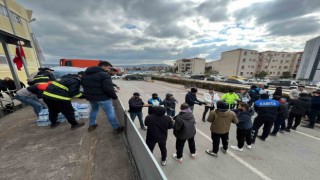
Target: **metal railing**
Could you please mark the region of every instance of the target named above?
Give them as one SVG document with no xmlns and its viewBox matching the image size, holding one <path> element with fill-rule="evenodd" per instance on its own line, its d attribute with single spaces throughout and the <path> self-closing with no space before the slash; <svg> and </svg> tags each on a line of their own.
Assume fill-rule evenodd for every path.
<svg viewBox="0 0 320 180">
<path fill-rule="evenodd" d="M 125 127 L 124 137 L 129 154 L 134 163 L 137 173 L 137 179 L 148 180 L 167 180 L 167 178 L 163 172 L 161 168 L 146 144 L 144 138 L 140 134 L 119 99 L 112 102 L 113 103 L 115 110 L 119 123 Z"/>
</svg>

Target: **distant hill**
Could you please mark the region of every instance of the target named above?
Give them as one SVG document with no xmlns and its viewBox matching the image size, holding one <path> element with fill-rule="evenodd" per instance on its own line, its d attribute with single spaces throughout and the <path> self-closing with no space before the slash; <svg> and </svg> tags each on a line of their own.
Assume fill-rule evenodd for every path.
<svg viewBox="0 0 320 180">
<path fill-rule="evenodd" d="M 163 64 L 145 64 L 129 65 L 116 65 L 116 64 L 113 66 L 125 68 L 136 67 L 147 67 L 160 66 L 164 67 L 169 66 L 170 66 L 170 65 L 162 63 Z M 52 64 L 48 63 L 48 64 L 43 63 L 43 66 L 46 67 L 52 67 L 59 66 L 59 64 Z"/>
</svg>

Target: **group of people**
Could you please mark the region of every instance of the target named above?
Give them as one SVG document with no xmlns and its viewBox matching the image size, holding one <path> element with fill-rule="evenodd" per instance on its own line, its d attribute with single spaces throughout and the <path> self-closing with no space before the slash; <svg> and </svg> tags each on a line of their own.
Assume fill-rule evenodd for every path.
<svg viewBox="0 0 320 180">
<path fill-rule="evenodd" d="M 11 97 L 15 96 L 16 90 L 17 89 L 15 84 L 14 80 L 10 79 L 12 78 L 6 77 L 2 80 L 1 78 L 0 81 L 0 98 L 3 98 L 2 92 L 3 92 L 11 96 Z M 25 86 L 25 84 L 21 82 L 20 81 L 20 85 L 23 89 Z"/>
<path fill-rule="evenodd" d="M 31 86 L 18 90 L 15 98 L 33 107 L 36 115 L 44 108 L 48 108 L 49 115 L 49 119 L 51 123 L 51 128 L 57 127 L 60 123 L 57 119 L 59 113 L 62 113 L 71 125 L 71 131 L 85 125 L 85 122 L 77 122 L 75 118 L 75 112 L 71 102 L 72 98 L 84 98 L 90 102 L 91 110 L 89 117 L 89 124 L 88 131 L 91 132 L 99 126 L 96 122 L 97 115 L 100 107 L 104 110 L 108 120 L 114 130 L 115 134 L 121 133 L 124 129 L 124 127 L 120 126 L 117 121 L 112 103 L 112 99 L 117 99 L 116 90 L 120 88 L 112 82 L 110 74 L 113 74 L 110 70 L 113 66 L 107 61 L 101 61 L 97 66 L 89 67 L 84 71 L 79 72 L 76 74 L 67 74 L 57 81 L 52 74 L 53 69 L 47 68 L 39 68 L 39 71 L 32 81 L 28 83 Z M 83 92 L 80 91 L 80 86 L 83 86 Z"/>
<path fill-rule="evenodd" d="M 176 138 L 176 151 L 172 156 L 177 162 L 182 163 L 184 143 L 188 141 L 191 159 L 197 156 L 195 143 L 196 127 L 195 129 L 196 120 L 193 114 L 194 105 L 205 105 L 201 120 L 211 123 L 210 127 L 212 142 L 212 149 L 206 150 L 206 153 L 217 158 L 221 138 L 222 146 L 220 149 L 223 153 L 227 153 L 230 127 L 233 122 L 237 127 L 236 133 L 237 145 L 230 145 L 231 148 L 238 151 L 243 151 L 244 146 L 250 150 L 258 137 L 261 141 L 265 141 L 269 135 L 276 136 L 279 131 L 282 133 L 297 129 L 303 116 L 308 115 L 310 123 L 304 127 L 313 128 L 317 118 L 320 114 L 320 91 L 318 90 L 311 93 L 311 96 L 304 91 L 303 86 L 299 86 L 299 88 L 290 92 L 290 98 L 287 102 L 282 96 L 282 89 L 278 87 L 273 94 L 269 94 L 264 88 L 253 86 L 249 90 L 241 89 L 239 93 L 235 93 L 232 89 L 221 97 L 212 89 L 205 93 L 202 101 L 197 98 L 197 89 L 192 87 L 185 97 L 185 102 L 180 105 L 180 112 L 176 115 L 174 114 L 176 101 L 172 94 L 167 94 L 166 100 L 170 100 L 170 103 L 164 103 L 155 92 L 151 97 L 146 105 L 139 97 L 141 95 L 137 92 L 129 101 L 129 110 L 132 121 L 138 111 L 140 114 L 140 124 L 142 129 L 147 129 L 146 143 L 152 152 L 157 142 L 161 152 L 161 163 L 164 167 L 167 162 L 167 154 L 166 143 L 168 136 L 168 130 L 173 128 L 173 133 Z M 143 106 L 149 108 L 148 114 L 143 125 L 142 110 Z M 259 129 L 263 126 L 263 130 L 262 134 L 258 136 Z M 134 99 L 139 99 L 140 104 L 133 103 Z M 257 115 L 252 122 L 252 119 L 255 112 Z M 205 118 L 209 111 L 209 117 Z"/>
</svg>

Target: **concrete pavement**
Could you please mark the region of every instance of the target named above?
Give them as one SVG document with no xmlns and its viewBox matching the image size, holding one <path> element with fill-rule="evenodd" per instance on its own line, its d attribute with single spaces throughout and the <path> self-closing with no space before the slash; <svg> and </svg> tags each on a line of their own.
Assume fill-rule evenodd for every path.
<svg viewBox="0 0 320 180">
<path fill-rule="evenodd" d="M 264 142 L 257 139 L 255 144 L 251 150 L 246 149 L 242 152 L 237 152 L 229 148 L 229 154 L 218 153 L 219 157 L 215 158 L 206 154 L 204 150 L 212 148 L 209 128 L 210 124 L 206 122 L 202 122 L 201 119 L 204 106 L 195 106 L 194 114 L 198 123 L 196 124 L 197 132 L 195 138 L 198 157 L 194 160 L 190 158 L 189 148 L 186 143 L 184 150 L 183 164 L 180 164 L 173 160 L 172 155 L 175 151 L 175 139 L 171 129 L 167 143 L 168 155 L 168 165 L 162 168 L 169 179 L 258 179 L 318 179 L 319 174 L 317 169 L 320 165 L 320 133 L 319 128 L 309 129 L 298 127 L 296 133 L 294 130 L 290 133 L 280 134 L 276 137 L 270 137 Z M 134 92 L 139 92 L 145 104 L 150 97 L 152 93 L 157 92 L 162 99 L 164 98 L 166 93 L 172 93 L 179 102 L 175 111 L 179 111 L 180 104 L 184 102 L 185 95 L 187 92 L 182 85 L 171 84 L 159 81 L 152 82 L 115 80 L 115 83 L 122 88 L 118 94 L 125 107 L 128 108 L 128 101 Z M 229 145 L 236 145 L 236 126 L 232 124 L 229 137 Z M 154 155 L 160 162 L 160 152 L 158 148 L 155 148 Z M 144 138 L 147 132 L 140 129 L 140 132 Z M 143 109 L 144 117 L 147 115 L 147 107 Z M 198 98 L 202 100 L 202 95 L 199 93 Z M 137 118 L 134 123 L 139 127 Z M 205 91 L 200 89 L 200 93 Z"/>
</svg>

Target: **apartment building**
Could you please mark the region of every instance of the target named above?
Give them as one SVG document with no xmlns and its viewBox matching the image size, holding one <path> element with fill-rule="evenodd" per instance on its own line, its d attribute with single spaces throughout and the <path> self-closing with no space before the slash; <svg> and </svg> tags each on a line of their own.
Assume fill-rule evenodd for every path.
<svg viewBox="0 0 320 180">
<path fill-rule="evenodd" d="M 31 34 L 32 32 L 30 28 L 29 23 L 32 17 L 32 10 L 27 10 L 19 4 L 14 0 L 0 0 L 0 41 L 3 45 L 0 45 L 0 79 L 3 79 L 5 77 L 9 77 L 14 79 L 16 73 L 18 80 L 25 82 L 27 78 L 26 73 L 23 67 L 21 71 L 17 71 L 14 63 L 14 68 L 12 71 L 9 67 L 9 63 L 8 62 L 12 60 L 15 55 L 16 50 L 16 46 L 19 42 L 23 45 L 24 51 L 26 57 L 27 67 L 30 73 L 36 72 L 39 66 L 37 56 L 35 50 L 32 46 L 32 39 Z M 7 59 L 7 55 L 12 59 Z"/>
<path fill-rule="evenodd" d="M 175 65 L 175 67 L 178 67 L 178 73 L 185 74 L 183 73 L 190 74 L 204 74 L 206 62 L 205 63 L 205 59 L 199 58 L 193 58 L 191 59 L 184 59 L 176 60 Z"/>
<path fill-rule="evenodd" d="M 206 68 L 211 68 L 212 71 L 219 72 L 220 68 L 220 64 L 221 60 L 214 60 L 216 61 L 207 62 L 206 64 Z"/>
<path fill-rule="evenodd" d="M 296 79 L 307 80 L 311 81 L 312 82 L 320 82 L 320 36 L 317 37 L 309 40 L 306 43 L 302 57 L 301 63 L 299 67 Z"/>
<path fill-rule="evenodd" d="M 236 76 L 251 77 L 255 75 L 257 67 L 258 57 L 258 51 L 254 50 L 244 49 L 237 49 L 229 51 L 223 52 L 222 51 L 219 70 L 219 74 L 225 76 Z"/>
<path fill-rule="evenodd" d="M 289 72 L 291 76 L 291 78 L 297 68 L 298 62 L 299 64 L 299 59 L 302 53 L 300 51 L 299 53 L 293 52 L 294 53 L 288 52 L 264 51 L 266 52 L 260 52 L 258 56 L 258 58 L 257 73 L 262 71 L 262 70 L 267 72 L 269 77 L 273 78 L 277 78 L 282 76 L 284 72 Z"/>
</svg>

